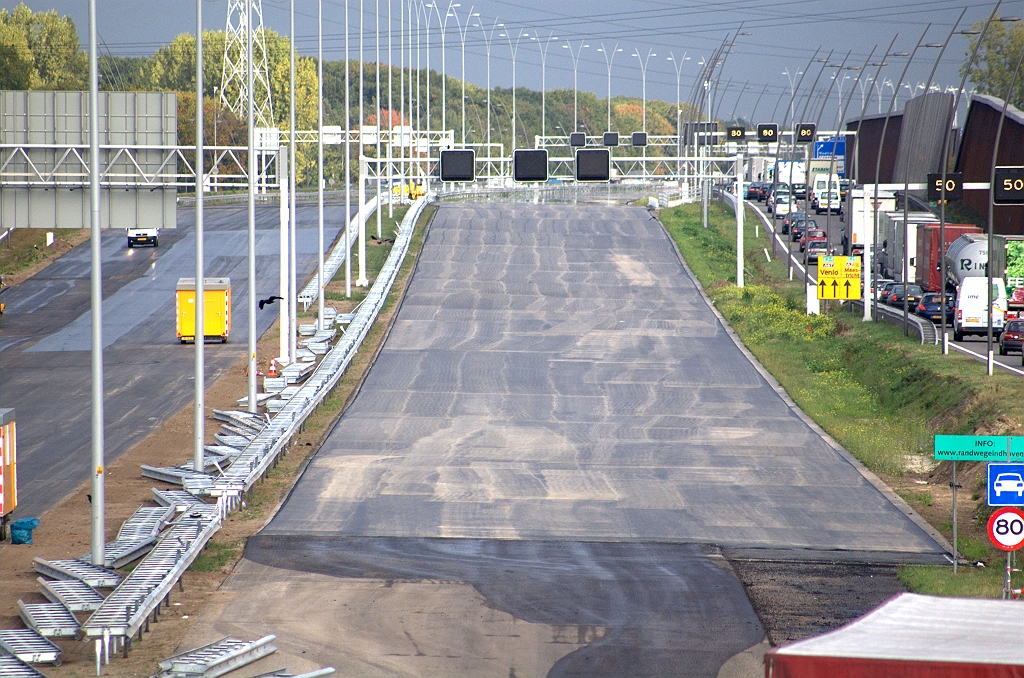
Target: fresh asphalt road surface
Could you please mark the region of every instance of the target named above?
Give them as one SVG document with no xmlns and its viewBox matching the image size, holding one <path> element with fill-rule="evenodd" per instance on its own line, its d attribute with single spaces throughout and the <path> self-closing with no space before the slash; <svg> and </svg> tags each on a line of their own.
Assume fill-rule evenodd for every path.
<svg viewBox="0 0 1024 678">
<path fill-rule="evenodd" d="M 942 549 L 806 424 L 735 345 L 684 269 L 662 227 L 639 208 L 465 204 L 440 207 L 395 324 L 361 390 L 270 525 L 250 540 L 238 575 L 224 586 L 230 601 L 203 621 L 202 635 L 211 637 L 243 629 L 255 634 L 265 615 L 283 630 L 326 624 L 339 636 L 303 655 L 357 675 L 519 675 L 515 657 L 534 656 L 530 675 L 715 675 L 726 660 L 764 635 L 740 585 L 716 554 L 719 547 L 797 558 L 812 551 L 820 558 L 939 559 Z M 558 657 L 544 653 L 566 638 L 565 629 L 577 629 Z M 280 644 L 299 648 L 299 637 L 279 632 Z M 468 598 L 452 581 L 474 587 Z"/>
<path fill-rule="evenodd" d="M 85 243 L 50 265 L 39 274 L 3 294 L 6 310 L 0 329 L 0 406 L 16 408 L 19 450 L 19 516 L 39 516 L 89 477 L 90 462 L 91 380 L 90 244 Z M 160 247 L 128 249 L 122 229 L 111 230 L 103 234 L 106 459 L 114 460 L 193 399 L 193 348 L 178 343 L 175 334 L 175 287 L 179 277 L 194 277 L 194 210 L 179 209 L 179 228 L 161 232 Z M 248 307 L 246 206 L 206 207 L 206 245 L 207 277 L 231 277 L 233 306 L 232 330 L 227 345 L 207 344 L 207 384 L 211 383 L 246 353 Z M 277 294 L 279 209 L 270 206 L 257 208 L 257 294 Z M 316 207 L 298 207 L 299 279 L 304 280 L 316 270 Z M 344 207 L 328 206 L 325 219 L 325 240 L 331 243 L 343 224 Z M 260 334 L 278 317 L 276 304 L 257 316 Z M 167 464 L 186 462 L 189 450 L 167 450 Z"/>
</svg>

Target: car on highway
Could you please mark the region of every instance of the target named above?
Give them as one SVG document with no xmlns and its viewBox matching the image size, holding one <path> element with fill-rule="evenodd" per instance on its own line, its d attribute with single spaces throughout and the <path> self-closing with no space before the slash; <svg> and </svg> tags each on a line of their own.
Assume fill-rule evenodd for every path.
<svg viewBox="0 0 1024 678">
<path fill-rule="evenodd" d="M 1015 493 L 1020 497 L 1024 497 L 1024 478 L 1018 473 L 998 473 L 993 483 L 993 490 L 998 498 L 1005 492 L 1010 493 Z"/>
<path fill-rule="evenodd" d="M 752 182 L 747 185 L 744 198 L 747 200 L 758 200 L 760 193 L 759 187 L 761 182 Z"/>
<path fill-rule="evenodd" d="M 792 224 L 797 221 L 802 221 L 806 219 L 806 212 L 800 211 L 793 211 L 786 215 L 783 221 L 782 228 L 782 234 L 788 234 Z"/>
<path fill-rule="evenodd" d="M 830 254 L 828 244 L 825 240 L 812 240 L 807 246 L 804 258 L 805 266 L 817 263 L 819 256 L 826 256 Z"/>
<path fill-rule="evenodd" d="M 894 282 L 887 282 L 881 289 L 878 299 L 880 303 L 888 303 L 889 296 L 894 288 L 898 283 Z"/>
<path fill-rule="evenodd" d="M 876 277 L 872 285 L 868 291 L 867 296 L 874 298 L 875 291 L 876 287 L 880 291 L 883 286 L 890 283 L 895 283 L 895 281 L 891 279 L 880 277 Z"/>
<path fill-rule="evenodd" d="M 815 204 L 815 212 L 820 215 L 825 212 L 833 212 L 837 214 L 842 214 L 842 204 L 839 191 L 834 189 L 830 191 L 823 190 L 820 194 L 816 194 L 817 201 Z"/>
<path fill-rule="evenodd" d="M 778 192 L 770 199 L 769 210 L 775 218 L 788 213 L 795 207 L 788 192 Z"/>
<path fill-rule="evenodd" d="M 941 293 L 931 292 L 927 292 L 922 295 L 916 310 L 916 314 L 933 322 L 941 322 L 944 312 L 947 319 L 947 323 L 952 323 L 954 312 L 952 300 L 948 295 L 944 297 Z"/>
<path fill-rule="evenodd" d="M 807 198 L 807 192 L 808 188 L 806 183 L 799 183 L 793 182 L 792 192 L 795 198 L 803 200 Z"/>
<path fill-rule="evenodd" d="M 1006 355 L 1011 351 L 1018 352 L 1022 352 L 1022 362 L 1024 362 L 1024 329 L 1024 320 L 1013 320 L 1005 323 L 1002 333 L 999 338 L 999 355 Z"/>
<path fill-rule="evenodd" d="M 796 221 L 791 225 L 790 234 L 791 242 L 798 242 L 803 233 L 806 229 L 809 222 L 805 220 L 803 221 Z"/>
<path fill-rule="evenodd" d="M 799 248 L 801 252 L 805 251 L 809 243 L 818 240 L 827 242 L 827 236 L 823 230 L 812 228 L 808 228 L 803 233 L 800 239 L 800 243 Z"/>
<path fill-rule="evenodd" d="M 902 307 L 904 303 L 904 297 L 905 295 L 909 309 L 915 309 L 920 301 L 923 294 L 922 288 L 916 284 L 905 285 L 901 283 L 894 286 L 889 296 L 887 301 L 890 305 Z"/>
<path fill-rule="evenodd" d="M 757 200 L 761 202 L 766 201 L 770 191 L 771 184 L 768 182 L 758 182 L 758 189 Z"/>
</svg>

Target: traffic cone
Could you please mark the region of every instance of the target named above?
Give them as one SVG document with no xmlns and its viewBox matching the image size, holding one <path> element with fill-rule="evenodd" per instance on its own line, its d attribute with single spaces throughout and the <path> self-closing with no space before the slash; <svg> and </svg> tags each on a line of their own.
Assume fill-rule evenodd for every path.
<svg viewBox="0 0 1024 678">
<path fill-rule="evenodd" d="M 268 376 L 273 378 L 279 376 L 276 368 L 276 358 L 272 356 L 268 373 L 267 377 Z"/>
</svg>

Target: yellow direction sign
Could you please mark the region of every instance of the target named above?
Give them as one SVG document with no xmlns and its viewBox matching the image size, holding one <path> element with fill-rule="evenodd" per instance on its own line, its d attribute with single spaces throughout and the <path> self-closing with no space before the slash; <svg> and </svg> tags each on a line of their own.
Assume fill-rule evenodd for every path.
<svg viewBox="0 0 1024 678">
<path fill-rule="evenodd" d="M 861 299 L 861 259 L 857 257 L 831 256 L 818 256 L 818 274 L 817 299 L 832 299 L 855 300 Z"/>
</svg>

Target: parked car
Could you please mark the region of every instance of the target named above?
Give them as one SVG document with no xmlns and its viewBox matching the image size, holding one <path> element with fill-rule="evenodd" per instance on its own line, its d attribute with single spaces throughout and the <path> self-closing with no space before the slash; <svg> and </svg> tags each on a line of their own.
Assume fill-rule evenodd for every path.
<svg viewBox="0 0 1024 678">
<path fill-rule="evenodd" d="M 1024 363 L 1024 331 L 1024 320 L 1014 320 L 1007 322 L 1004 326 L 1003 331 L 999 338 L 999 355 L 1006 355 L 1011 351 L 1022 351 L 1022 363 Z"/>
<path fill-rule="evenodd" d="M 813 240 L 807 246 L 805 254 L 805 266 L 816 264 L 820 255 L 826 255 L 830 254 L 828 244 L 825 240 Z"/>
<path fill-rule="evenodd" d="M 788 234 L 792 223 L 806 219 L 806 213 L 802 211 L 794 211 L 787 214 L 783 221 L 781 234 Z"/>
<path fill-rule="evenodd" d="M 827 237 L 824 231 L 819 229 L 809 228 L 804 231 L 804 232 L 800 239 L 800 244 L 799 248 L 802 253 L 805 250 L 810 242 L 819 240 L 827 242 Z"/>
<path fill-rule="evenodd" d="M 792 192 L 795 198 L 803 200 L 807 199 L 807 187 L 806 183 L 794 183 L 792 188 Z"/>
<path fill-rule="evenodd" d="M 901 283 L 894 286 L 888 298 L 888 302 L 890 305 L 902 307 L 904 303 L 904 296 L 906 296 L 907 302 L 910 309 L 915 309 L 921 299 L 923 292 L 921 287 L 913 284 L 907 285 Z"/>
<path fill-rule="evenodd" d="M 948 323 L 952 323 L 954 311 L 952 300 L 948 295 L 944 297 L 941 293 L 932 292 L 928 292 L 923 294 L 921 299 L 918 304 L 916 312 L 919 316 L 923 317 L 933 322 L 941 322 L 944 312 Z"/>
</svg>

